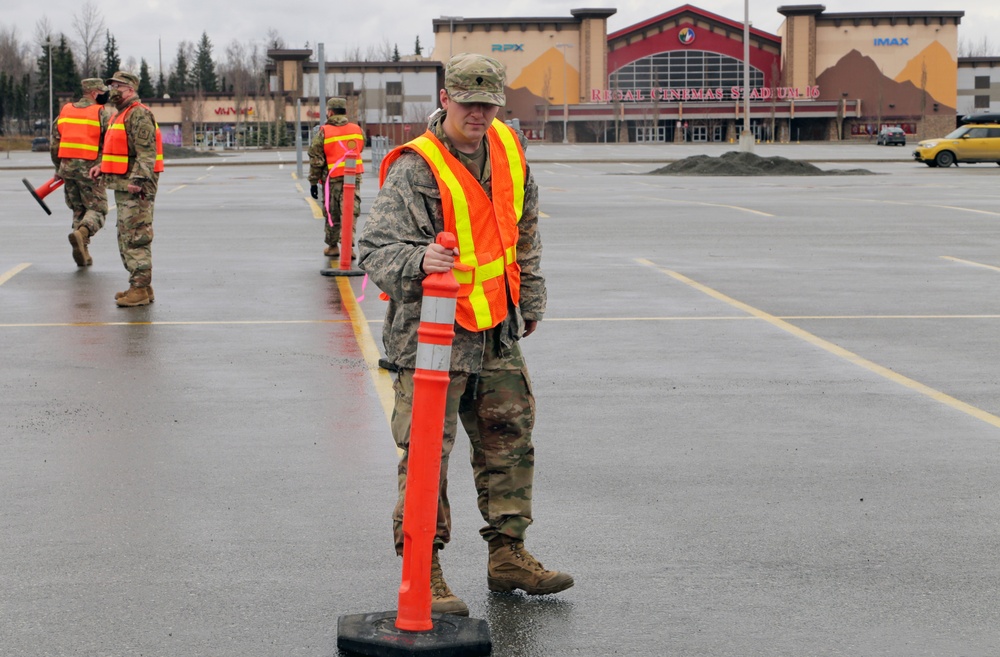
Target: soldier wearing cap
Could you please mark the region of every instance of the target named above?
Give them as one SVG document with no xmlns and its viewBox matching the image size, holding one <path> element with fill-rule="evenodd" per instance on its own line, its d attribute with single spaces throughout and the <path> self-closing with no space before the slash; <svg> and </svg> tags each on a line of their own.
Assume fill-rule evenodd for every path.
<svg viewBox="0 0 1000 657">
<path fill-rule="evenodd" d="M 361 206 L 360 190 L 363 167 L 361 155 L 364 145 L 364 138 L 360 126 L 347 120 L 347 103 L 345 98 L 334 97 L 327 100 L 327 122 L 318 130 L 309 147 L 310 170 L 309 177 L 311 198 L 319 199 L 321 190 L 327 217 L 325 232 L 325 257 L 336 258 L 340 256 L 339 242 L 342 230 L 341 220 L 346 159 L 353 145 L 356 156 L 354 164 L 356 169 L 353 231 L 357 224 Z"/>
<path fill-rule="evenodd" d="M 89 169 L 91 178 L 105 180 L 108 188 L 114 190 L 117 211 L 118 243 L 122 261 L 129 274 L 129 289 L 115 294 L 116 304 L 121 307 L 143 306 L 153 302 L 151 243 L 153 239 L 153 215 L 159 175 L 163 168 L 162 140 L 159 128 L 150 109 L 141 103 L 137 93 L 139 78 L 132 73 L 119 71 L 105 81 L 110 88 L 110 100 L 118 109 L 105 136 L 100 164 Z"/>
<path fill-rule="evenodd" d="M 88 171 L 100 157 L 103 140 L 113 112 L 104 105 L 108 99 L 108 89 L 100 78 L 88 78 L 81 81 L 82 97 L 77 101 L 63 106 L 52 130 L 51 157 L 56 169 L 56 177 L 63 180 L 66 204 L 72 211 L 72 230 L 68 236 L 74 260 L 79 267 L 91 266 L 93 261 L 88 249 L 90 240 L 104 225 L 108 209 L 106 189 L 103 181 L 90 179 Z"/>
<path fill-rule="evenodd" d="M 450 540 L 451 522 L 447 488 L 448 462 L 460 419 L 471 443 L 471 459 L 480 512 L 486 524 L 479 532 L 489 545 L 487 580 L 490 591 L 509 592 L 519 588 L 530 595 L 556 593 L 574 585 L 570 574 L 546 570 L 524 547 L 525 532 L 532 519 L 534 449 L 532 441 L 535 407 L 530 381 L 518 341 L 534 332 L 546 306 L 546 290 L 540 267 L 542 245 L 538 230 L 538 189 L 524 158 L 524 137 L 495 118 L 505 102 L 505 69 L 500 62 L 482 55 L 462 53 L 452 58 L 446 66 L 445 87 L 439 93 L 441 108 L 432 117 L 426 133 L 388 154 L 381 168 L 382 185 L 359 237 L 359 265 L 390 298 L 382 335 L 388 360 L 399 368 L 391 429 L 402 455 L 399 464 L 399 498 L 393 514 L 396 551 L 402 553 L 402 521 L 423 277 L 454 270 L 459 286 L 443 441 L 437 527 L 432 560 L 432 612 L 468 615 L 468 607 L 447 587 L 437 554 Z M 461 248 L 451 251 L 433 242 L 440 231 L 455 233 Z"/>
</svg>

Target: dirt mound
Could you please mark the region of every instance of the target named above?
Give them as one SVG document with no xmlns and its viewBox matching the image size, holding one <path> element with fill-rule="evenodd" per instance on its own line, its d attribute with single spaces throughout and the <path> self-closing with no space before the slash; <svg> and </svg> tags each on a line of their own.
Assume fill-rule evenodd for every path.
<svg viewBox="0 0 1000 657">
<path fill-rule="evenodd" d="M 657 175 L 726 176 L 791 176 L 850 175 L 874 175 L 873 172 L 863 169 L 835 170 L 822 170 L 807 162 L 797 161 L 777 156 L 762 157 L 752 153 L 731 151 L 717 157 L 703 155 L 691 156 L 650 172 Z"/>
<path fill-rule="evenodd" d="M 218 154 L 211 152 L 204 152 L 189 148 L 175 146 L 170 144 L 163 144 L 163 153 L 165 159 L 179 159 L 201 157 L 214 157 Z"/>
</svg>

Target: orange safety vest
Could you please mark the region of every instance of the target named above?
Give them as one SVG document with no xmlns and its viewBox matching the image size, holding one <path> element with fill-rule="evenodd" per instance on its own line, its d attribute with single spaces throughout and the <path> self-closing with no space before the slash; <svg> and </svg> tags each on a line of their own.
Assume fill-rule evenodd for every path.
<svg viewBox="0 0 1000 657">
<path fill-rule="evenodd" d="M 139 103 L 135 103 L 123 112 L 119 112 L 114 118 L 105 135 L 101 167 L 101 172 L 122 175 L 127 174 L 129 167 L 129 161 L 128 142 L 125 127 L 125 120 L 128 115 L 135 107 L 140 106 L 148 110 L 146 106 Z M 156 159 L 153 169 L 154 173 L 164 171 L 162 140 L 161 132 L 154 120 L 156 144 Z"/>
<path fill-rule="evenodd" d="M 343 177 L 348 149 L 348 141 L 354 140 L 357 156 L 355 165 L 357 174 L 361 174 L 364 170 L 361 155 L 364 145 L 364 138 L 361 132 L 361 128 L 356 124 L 348 123 L 342 126 L 327 124 L 322 125 L 324 133 L 324 152 L 330 177 Z"/>
<path fill-rule="evenodd" d="M 100 113 L 103 105 L 94 104 L 81 108 L 68 103 L 61 110 L 57 122 L 60 138 L 58 157 L 88 160 L 97 160 L 101 139 L 101 132 Z"/>
<path fill-rule="evenodd" d="M 523 149 L 515 132 L 499 120 L 495 120 L 487 132 L 492 180 L 492 200 L 466 167 L 452 154 L 431 131 L 391 151 L 383 161 L 380 173 L 380 184 L 384 182 L 390 166 L 406 149 L 421 154 L 435 176 L 441 195 L 446 231 L 456 234 L 459 250 L 459 262 L 465 267 L 456 267 L 454 274 L 460 286 L 456 310 L 456 323 L 470 331 L 483 331 L 496 326 L 507 316 L 507 287 L 514 305 L 519 304 L 520 268 L 516 261 L 516 246 L 519 234 L 517 225 L 522 216 L 527 172 Z"/>
</svg>

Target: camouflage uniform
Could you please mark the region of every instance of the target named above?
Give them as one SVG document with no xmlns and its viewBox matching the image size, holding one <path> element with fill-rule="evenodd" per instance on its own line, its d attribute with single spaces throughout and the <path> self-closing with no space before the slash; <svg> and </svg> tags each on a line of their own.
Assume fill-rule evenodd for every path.
<svg viewBox="0 0 1000 657">
<path fill-rule="evenodd" d="M 155 133 L 156 123 L 152 112 L 143 107 L 135 107 L 125 119 L 125 130 L 128 138 L 129 168 L 126 173 L 120 175 L 105 173 L 100 177 L 106 179 L 107 187 L 113 190 L 117 209 L 118 244 L 123 264 L 129 273 L 130 285 L 134 287 L 147 287 L 151 284 L 152 270 L 151 243 L 153 239 L 153 221 L 155 196 L 158 188 L 159 173 L 153 170 L 157 158 Z M 136 96 L 117 109 L 120 114 L 141 100 Z M 126 191 L 129 184 L 140 186 L 142 191 L 137 195 Z"/>
<path fill-rule="evenodd" d="M 532 438 L 535 408 L 529 376 L 518 344 L 526 320 L 541 320 L 546 306 L 546 290 L 540 267 L 542 245 L 538 231 L 538 190 L 529 168 L 526 180 L 523 216 L 518 225 L 517 261 L 521 268 L 520 308 L 509 302 L 509 314 L 497 327 L 477 333 L 455 325 L 443 441 L 436 544 L 440 548 L 450 540 L 450 508 L 447 495 L 448 460 L 456 438 L 458 417 L 471 441 L 471 458 L 480 511 L 487 524 L 479 531 L 487 542 L 501 535 L 521 540 L 530 522 L 534 457 Z M 403 453 L 398 466 L 399 496 L 393 515 L 396 551 L 402 553 L 402 515 L 407 469 L 415 360 L 424 275 L 421 266 L 426 247 L 445 226 L 440 190 L 428 165 L 418 154 L 405 151 L 391 167 L 359 237 L 359 265 L 390 298 L 383 330 L 383 339 L 388 359 L 402 369 L 395 383 L 395 406 L 391 423 L 394 440 Z M 443 131 L 441 114 L 428 127 L 470 171 L 491 196 L 491 174 L 486 139 L 478 153 L 470 157 L 454 148 Z"/>
<path fill-rule="evenodd" d="M 335 247 L 341 240 L 341 221 L 344 183 L 342 175 L 329 178 L 329 206 L 324 207 L 332 221 L 325 221 L 325 243 L 330 247 Z M 323 186 L 327 178 L 328 168 L 324 147 L 325 136 L 323 130 L 317 130 L 316 134 L 310 144 L 308 151 L 310 163 L 309 181 L 311 185 L 320 185 L 320 198 L 325 205 L 326 201 Z M 362 174 L 357 174 L 355 181 L 354 220 L 351 230 L 356 230 L 361 210 L 361 201 L 360 190 L 362 178 Z M 351 122 L 343 115 L 335 115 L 327 120 L 327 124 L 340 127 Z"/>
<path fill-rule="evenodd" d="M 113 114 L 112 110 L 105 107 L 100 111 L 101 140 L 96 161 L 73 158 L 59 158 L 58 154 L 61 138 L 57 120 L 53 125 L 50 152 L 52 161 L 56 168 L 56 175 L 64 181 L 64 192 L 66 204 L 72 212 L 72 230 L 75 231 L 81 227 L 86 227 L 89 234 L 86 239 L 87 243 L 104 225 L 108 209 L 105 181 L 101 178 L 93 180 L 88 176 L 89 169 L 100 160 L 100 148 L 103 144 L 103 138 Z M 75 108 L 85 108 L 96 104 L 88 95 L 73 103 Z M 86 79 L 84 83 L 84 92 L 91 91 Z M 103 81 L 94 79 L 99 82 L 103 88 Z"/>
</svg>

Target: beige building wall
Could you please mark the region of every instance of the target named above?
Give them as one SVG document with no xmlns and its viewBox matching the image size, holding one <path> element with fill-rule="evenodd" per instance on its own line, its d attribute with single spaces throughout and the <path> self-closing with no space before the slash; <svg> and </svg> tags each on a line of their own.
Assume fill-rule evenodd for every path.
<svg viewBox="0 0 1000 657">
<path fill-rule="evenodd" d="M 783 43 L 782 56 L 783 86 L 803 88 L 815 85 L 816 73 L 816 25 L 815 16 L 809 15 L 791 15 L 783 22 L 778 31 Z"/>
</svg>

